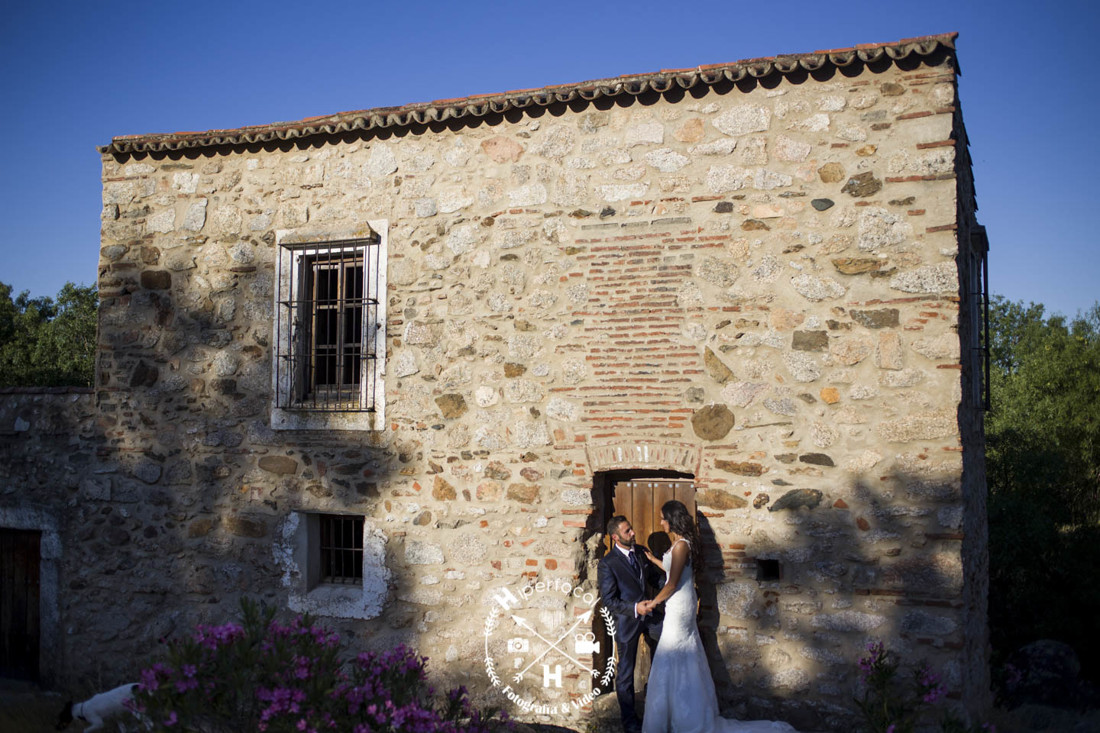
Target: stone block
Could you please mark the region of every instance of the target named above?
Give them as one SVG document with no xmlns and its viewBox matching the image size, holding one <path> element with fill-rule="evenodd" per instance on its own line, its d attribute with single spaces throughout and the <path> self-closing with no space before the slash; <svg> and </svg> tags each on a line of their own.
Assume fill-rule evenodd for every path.
<svg viewBox="0 0 1100 733">
<path fill-rule="evenodd" d="M 624 146 L 628 148 L 639 145 L 650 144 L 660 144 L 664 142 L 664 126 L 659 122 L 655 121 L 632 125 L 626 129 L 624 136 Z"/>
<path fill-rule="evenodd" d="M 923 370 L 912 368 L 881 372 L 879 376 L 879 381 L 882 386 L 896 388 L 905 388 L 914 386 L 924 381 L 927 375 Z"/>
<path fill-rule="evenodd" d="M 187 528 L 187 536 L 192 539 L 205 537 L 211 532 L 216 525 L 216 521 L 211 518 L 200 517 L 192 521 Z"/>
<path fill-rule="evenodd" d="M 525 484 L 513 483 L 508 486 L 506 496 L 509 501 L 514 501 L 523 504 L 532 504 L 538 499 L 541 490 L 540 486 L 533 484 Z"/>
<path fill-rule="evenodd" d="M 795 291 L 811 302 L 818 302 L 823 300 L 839 298 L 845 294 L 846 288 L 838 282 L 830 278 L 823 278 L 814 276 L 806 273 L 792 277 L 791 284 Z"/>
<path fill-rule="evenodd" d="M 786 510 L 797 510 L 803 507 L 810 510 L 817 508 L 823 499 L 823 495 L 821 491 L 814 489 L 796 489 L 787 492 L 767 508 L 771 512 Z"/>
<path fill-rule="evenodd" d="M 907 221 L 883 208 L 874 206 L 863 209 L 859 216 L 857 230 L 857 244 L 859 249 L 865 251 L 877 251 L 887 249 L 894 249 L 911 239 L 913 235 L 912 225 Z"/>
<path fill-rule="evenodd" d="M 503 486 L 497 481 L 490 480 L 481 482 L 477 485 L 476 492 L 476 498 L 480 501 L 494 502 L 499 500 L 503 494 Z"/>
<path fill-rule="evenodd" d="M 723 459 L 715 459 L 715 468 L 719 470 L 737 475 L 754 477 L 762 475 L 767 469 L 761 464 L 753 462 L 745 462 L 731 461 Z"/>
<path fill-rule="evenodd" d="M 717 440 L 725 436 L 733 428 L 735 420 L 733 413 L 724 405 L 716 404 L 701 408 L 693 413 L 691 421 L 693 430 L 698 437 L 710 441 Z"/>
<path fill-rule="evenodd" d="M 435 401 L 445 419 L 454 419 L 460 417 L 467 412 L 468 408 L 464 397 L 461 394 L 453 393 L 442 395 L 436 398 Z"/>
<path fill-rule="evenodd" d="M 171 273 L 163 270 L 146 270 L 141 273 L 140 278 L 141 287 L 151 290 L 165 290 L 170 289 L 172 280 Z"/>
<path fill-rule="evenodd" d="M 960 353 L 960 346 L 958 334 L 952 333 L 945 333 L 938 336 L 927 337 L 914 340 L 910 346 L 912 350 L 933 361 L 949 360 L 957 363 Z"/>
<path fill-rule="evenodd" d="M 835 183 L 845 179 L 845 169 L 840 163 L 834 162 L 830 162 L 818 168 L 817 173 L 822 183 Z"/>
<path fill-rule="evenodd" d="M 710 347 L 704 347 L 704 366 L 709 376 L 715 381 L 720 384 L 724 384 L 736 377 L 733 373 L 722 361 L 718 355 L 714 353 Z"/>
<path fill-rule="evenodd" d="M 893 328 L 899 326 L 899 310 L 895 308 L 886 308 L 888 309 L 868 310 L 850 310 L 849 315 L 855 322 L 865 327 L 870 329 Z"/>
<path fill-rule="evenodd" d="M 822 374 L 821 363 L 808 353 L 791 351 L 784 355 L 784 362 L 788 371 L 796 381 L 806 383 L 816 381 Z"/>
<path fill-rule="evenodd" d="M 829 337 L 827 331 L 795 331 L 793 335 L 792 344 L 792 348 L 796 350 L 807 351 L 823 351 L 827 349 L 829 345 Z"/>
<path fill-rule="evenodd" d="M 742 103 L 731 107 L 717 116 L 712 121 L 712 125 L 722 133 L 729 136 L 737 136 L 755 132 L 762 132 L 769 129 L 772 112 L 769 108 L 751 103 Z"/>
<path fill-rule="evenodd" d="M 920 413 L 892 420 L 883 421 L 878 427 L 878 433 L 885 440 L 889 442 L 909 442 L 919 440 L 934 440 L 948 438 L 957 435 L 958 429 L 953 411 L 934 411 Z"/>
<path fill-rule="evenodd" d="M 958 554 L 936 553 L 927 555 L 908 557 L 883 567 L 882 576 L 883 583 L 890 588 L 903 589 L 912 594 L 926 594 L 946 598 L 955 598 L 961 592 L 963 580 L 962 561 Z"/>
<path fill-rule="evenodd" d="M 814 616 L 811 620 L 811 626 L 816 629 L 821 629 L 838 632 L 853 632 L 868 633 L 877 629 L 887 622 L 887 618 L 881 615 L 866 613 L 850 610 L 846 610 L 833 613 L 822 613 Z"/>
<path fill-rule="evenodd" d="M 661 172 L 668 173 L 678 171 L 690 163 L 690 159 L 686 156 L 668 149 L 660 149 L 647 153 L 644 157 L 646 163 Z"/>
<path fill-rule="evenodd" d="M 133 467 L 133 475 L 145 484 L 154 484 L 159 481 L 163 472 L 162 466 L 158 463 L 146 460 L 141 460 Z"/>
<path fill-rule="evenodd" d="M 872 171 L 867 171 L 850 177 L 840 192 L 856 197 L 867 197 L 873 195 L 882 189 L 883 184 L 881 180 L 875 177 Z"/>
<path fill-rule="evenodd" d="M 261 470 L 278 475 L 292 475 L 296 473 L 298 469 L 298 462 L 294 459 L 287 456 L 273 455 L 269 456 L 262 456 L 258 461 L 258 466 Z"/>
<path fill-rule="evenodd" d="M 684 122 L 674 133 L 674 138 L 679 141 L 685 143 L 694 143 L 702 140 L 705 134 L 704 122 L 701 118 L 693 117 Z"/>
<path fill-rule="evenodd" d="M 452 501 L 456 499 L 457 495 L 454 486 L 440 476 L 436 475 L 433 481 L 432 497 L 439 501 Z"/>
<path fill-rule="evenodd" d="M 874 342 L 871 338 L 860 335 L 836 336 L 829 343 L 829 355 L 833 362 L 841 365 L 852 366 L 861 362 L 873 353 L 874 347 Z"/>
<path fill-rule="evenodd" d="M 267 534 L 268 530 L 266 521 L 258 517 L 246 517 L 238 515 L 230 515 L 223 520 L 225 528 L 233 535 L 241 537 L 257 539 L 264 538 Z"/>
<path fill-rule="evenodd" d="M 440 545 L 435 543 L 417 540 L 407 540 L 405 544 L 405 562 L 410 565 L 425 565 L 442 564 L 444 561 L 444 554 Z"/>
<path fill-rule="evenodd" d="M 746 499 L 729 492 L 715 489 L 705 489 L 697 494 L 697 500 L 700 505 L 710 508 L 721 510 L 725 510 L 738 509 L 746 507 L 748 503 Z"/>
<path fill-rule="evenodd" d="M 840 258 L 832 260 L 834 267 L 843 274 L 850 275 L 855 275 L 880 271 L 886 266 L 886 261 L 874 258 L 852 258 Z"/>
<path fill-rule="evenodd" d="M 911 271 L 901 272 L 890 279 L 889 287 L 903 292 L 914 293 L 952 293 L 958 291 L 958 274 L 956 265 L 952 261 L 939 264 L 923 266 Z"/>
<path fill-rule="evenodd" d="M 900 333 L 889 331 L 879 335 L 876 353 L 876 362 L 878 367 L 882 369 L 901 370 L 904 364 Z"/>
<path fill-rule="evenodd" d="M 207 216 L 206 212 L 207 206 L 207 199 L 200 199 L 189 206 L 181 225 L 181 229 L 196 232 L 202 230 L 205 225 Z"/>
</svg>

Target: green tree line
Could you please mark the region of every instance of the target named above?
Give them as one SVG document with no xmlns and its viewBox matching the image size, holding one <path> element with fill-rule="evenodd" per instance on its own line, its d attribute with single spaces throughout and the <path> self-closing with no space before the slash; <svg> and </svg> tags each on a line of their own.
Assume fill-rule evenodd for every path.
<svg viewBox="0 0 1100 733">
<path fill-rule="evenodd" d="M 1035 639 L 1052 638 L 1072 645 L 1081 659 L 1083 675 L 1100 682 L 1100 636 L 1096 633 L 1100 616 L 1100 302 L 1075 318 L 1046 314 L 1043 306 L 995 298 L 991 305 L 991 409 L 986 420 L 990 545 L 990 623 L 995 662 L 1003 662 L 1013 650 Z"/>
<path fill-rule="evenodd" d="M 32 298 L 26 290 L 14 297 L 12 287 L 0 281 L 0 386 L 93 386 L 98 299 L 96 287 L 65 283 L 55 299 L 47 296 Z"/>
</svg>

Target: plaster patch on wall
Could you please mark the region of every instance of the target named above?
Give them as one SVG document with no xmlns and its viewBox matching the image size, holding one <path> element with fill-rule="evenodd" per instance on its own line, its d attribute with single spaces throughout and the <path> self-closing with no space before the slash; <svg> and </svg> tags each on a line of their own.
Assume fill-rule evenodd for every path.
<svg viewBox="0 0 1100 733">
<path fill-rule="evenodd" d="M 309 549 L 310 538 L 302 512 L 292 512 L 282 524 L 278 539 L 272 550 L 275 561 L 283 569 L 282 584 L 288 591 L 288 606 L 293 612 L 340 618 L 369 619 L 381 616 L 387 597 L 391 571 L 385 565 L 385 534 L 368 520 L 364 522 L 364 534 L 363 581 L 361 586 L 319 585 L 311 590 L 306 588 L 306 576 L 299 564 Z"/>
</svg>

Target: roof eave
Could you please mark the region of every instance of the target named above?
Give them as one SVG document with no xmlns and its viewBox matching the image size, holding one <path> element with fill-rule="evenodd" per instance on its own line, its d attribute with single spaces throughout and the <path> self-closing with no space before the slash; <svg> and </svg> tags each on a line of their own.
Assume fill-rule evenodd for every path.
<svg viewBox="0 0 1100 733">
<path fill-rule="evenodd" d="M 927 58 L 942 49 L 954 51 L 957 32 L 907 39 L 891 43 L 873 44 L 801 54 L 788 54 L 765 58 L 632 75 L 531 89 L 340 113 L 295 121 L 232 129 L 150 135 L 117 136 L 110 144 L 97 148 L 103 155 L 125 155 L 141 153 L 164 153 L 185 150 L 259 144 L 382 129 L 395 129 L 489 115 L 580 100 L 591 101 L 628 94 L 665 93 L 677 87 L 686 90 L 700 84 L 712 85 L 725 81 L 736 83 L 748 78 L 761 78 L 777 73 L 784 75 L 816 71 L 829 64 L 842 68 L 858 62 L 873 63 L 883 60 L 898 61 L 916 55 Z"/>
</svg>

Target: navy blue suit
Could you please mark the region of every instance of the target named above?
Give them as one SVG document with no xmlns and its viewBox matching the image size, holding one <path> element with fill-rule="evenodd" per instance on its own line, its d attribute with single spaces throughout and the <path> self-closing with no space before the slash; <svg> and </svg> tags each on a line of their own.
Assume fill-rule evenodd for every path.
<svg viewBox="0 0 1100 733">
<path fill-rule="evenodd" d="M 654 597 L 650 588 L 660 586 L 665 576 L 637 547 L 634 552 L 640 567 L 636 572 L 623 553 L 614 546 L 600 561 L 598 567 L 598 584 L 602 603 L 615 616 L 616 626 L 615 633 L 619 654 L 615 685 L 623 726 L 626 731 L 640 730 L 640 722 L 635 711 L 634 675 L 639 639 L 644 637 L 652 655 L 660 632 L 660 610 L 648 616 L 636 616 L 634 607 L 637 602 Z"/>
</svg>

